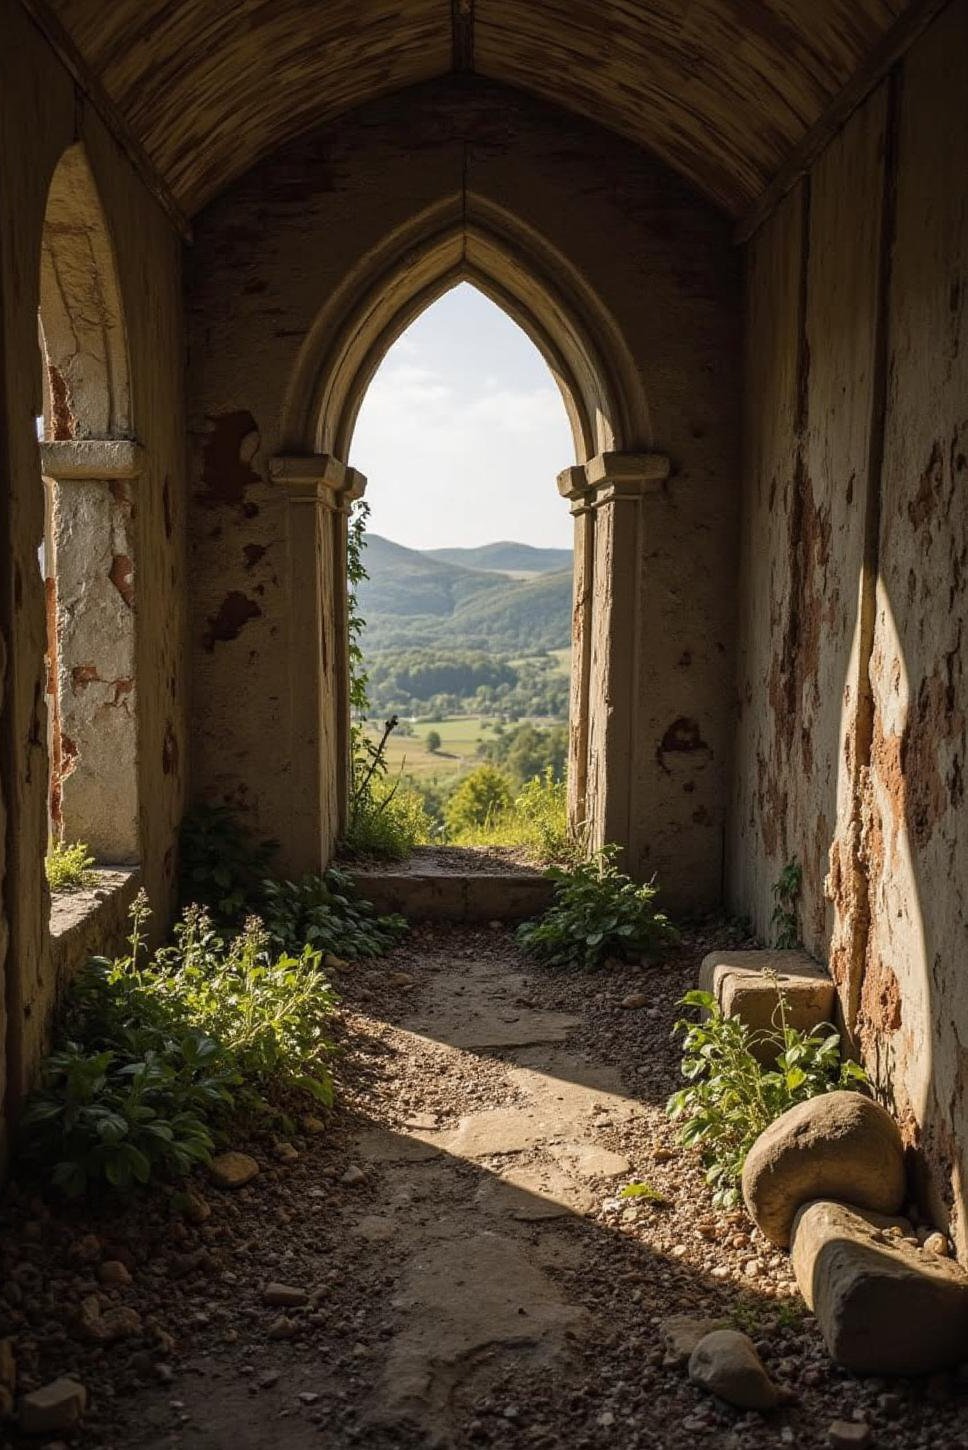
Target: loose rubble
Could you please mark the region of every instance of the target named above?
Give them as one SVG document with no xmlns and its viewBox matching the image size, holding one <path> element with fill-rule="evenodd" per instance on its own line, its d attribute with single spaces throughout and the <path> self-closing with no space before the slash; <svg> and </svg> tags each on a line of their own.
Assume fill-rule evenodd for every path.
<svg viewBox="0 0 968 1450">
<path fill-rule="evenodd" d="M 879 1450 L 968 1450 L 968 1378 L 957 1369 L 923 1378 L 858 1377 L 834 1363 L 796 1288 L 790 1257 L 766 1239 L 742 1210 L 714 1212 L 699 1158 L 681 1147 L 663 1105 L 678 1081 L 679 1051 L 669 1032 L 705 952 L 747 943 L 721 926 L 688 937 L 673 960 L 654 968 L 617 966 L 600 975 L 541 974 L 519 956 L 509 932 L 482 929 L 415 929 L 391 959 L 357 964 L 341 978 L 337 1108 L 329 1115 L 294 1100 L 286 1123 L 234 1132 L 230 1141 L 262 1171 L 224 1192 L 201 1172 L 188 1193 L 159 1194 L 120 1207 L 55 1203 L 15 1180 L 0 1207 L 0 1345 L 7 1341 L 16 1379 L 15 1416 L 0 1431 L 16 1447 L 63 1440 L 75 1450 L 166 1450 L 173 1444 L 252 1450 L 279 1442 L 291 1450 L 423 1450 L 431 1433 L 456 1450 L 655 1450 L 828 1449 L 835 1420 Z M 675 1338 L 668 1324 L 681 1316 L 746 1334 L 780 1401 L 770 1410 L 739 1409 L 689 1378 L 686 1365 L 700 1339 Z M 492 1048 L 455 1046 L 442 1026 L 467 1003 L 467 1018 L 488 996 L 506 1034 L 527 1036 L 532 1012 L 558 1025 L 559 1041 Z M 543 1123 L 536 1145 L 469 1158 L 444 1147 L 475 1118 L 509 1108 Z M 79 1387 L 62 1401 L 72 1420 L 28 1436 L 19 1413 L 26 1398 L 65 1377 Z M 97 1297 L 96 1322 L 129 1309 L 139 1328 L 109 1342 L 87 1337 L 81 1306 Z M 429 1374 L 428 1358 L 444 1329 L 468 1349 Z M 101 1269 L 123 1263 L 132 1282 L 104 1283 Z M 657 1198 L 621 1198 L 623 1186 L 646 1183 Z M 580 1187 L 578 1206 L 555 1205 L 565 1183 Z M 915 1224 L 925 1241 L 921 1257 L 951 1263 L 926 1246 L 933 1225 Z M 306 1297 L 290 1304 L 267 1301 L 272 1287 Z M 622 999 L 647 991 L 649 1006 L 623 1010 Z M 415 978 L 410 991 L 390 985 L 395 971 Z M 479 1348 L 485 1318 L 496 1338 Z M 554 1217 L 528 1217 L 546 1203 Z"/>
</svg>

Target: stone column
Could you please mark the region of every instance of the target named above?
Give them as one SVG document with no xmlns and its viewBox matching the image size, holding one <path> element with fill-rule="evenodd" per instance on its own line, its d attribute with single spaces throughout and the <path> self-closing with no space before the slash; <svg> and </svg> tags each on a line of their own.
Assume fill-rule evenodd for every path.
<svg viewBox="0 0 968 1450">
<path fill-rule="evenodd" d="M 609 842 L 620 846 L 625 857 L 633 838 L 635 821 L 634 774 L 639 747 L 638 714 L 642 664 L 642 571 L 647 500 L 659 498 L 663 481 L 669 476 L 670 462 L 664 455 L 647 453 L 600 453 L 583 467 L 592 521 L 593 595 L 589 657 L 586 793 L 586 813 L 589 847 L 595 849 Z"/>
<path fill-rule="evenodd" d="M 279 456 L 269 461 L 270 477 L 288 496 L 289 670 L 290 794 L 289 832 L 281 845 L 287 871 L 294 874 L 321 871 L 328 864 L 335 844 L 345 824 L 349 765 L 349 714 L 346 551 L 347 517 L 352 501 L 364 494 L 366 478 L 330 455 Z"/>
<path fill-rule="evenodd" d="M 571 630 L 571 658 L 569 716 L 569 741 L 567 775 L 569 825 L 576 835 L 582 833 L 586 827 L 589 711 L 593 593 L 594 539 L 594 513 L 591 505 L 592 493 L 588 486 L 583 466 L 565 469 L 558 477 L 558 492 L 569 502 L 574 524 L 573 567 L 573 604 Z"/>
<path fill-rule="evenodd" d="M 52 834 L 61 841 L 84 841 L 100 863 L 135 863 L 140 853 L 137 765 L 137 698 L 135 674 L 135 570 L 133 532 L 136 481 L 144 469 L 143 449 L 131 440 L 72 440 L 41 443 L 41 464 L 49 495 L 45 566 L 48 607 L 50 724 L 50 817 Z"/>
</svg>

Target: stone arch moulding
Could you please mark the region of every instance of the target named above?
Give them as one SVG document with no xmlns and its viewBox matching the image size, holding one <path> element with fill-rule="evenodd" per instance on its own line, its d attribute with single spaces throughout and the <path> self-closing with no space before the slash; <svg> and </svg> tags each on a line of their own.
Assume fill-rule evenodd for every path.
<svg viewBox="0 0 968 1450">
<path fill-rule="evenodd" d="M 628 684 L 620 685 L 637 638 L 639 508 L 628 508 L 666 478 L 669 461 L 653 452 L 650 417 L 641 379 L 620 328 L 576 269 L 542 238 L 490 202 L 468 195 L 463 207 L 455 200 L 430 209 L 368 253 L 329 297 L 302 346 L 284 406 L 281 453 L 270 462 L 270 475 L 289 499 L 291 630 L 290 692 L 293 778 L 301 782 L 289 869 L 319 869 L 346 821 L 349 769 L 348 641 L 346 635 L 346 543 L 349 506 L 365 489 L 365 479 L 348 465 L 354 426 L 366 390 L 388 349 L 418 315 L 459 281 L 471 281 L 519 324 L 541 352 L 559 386 L 572 429 L 576 461 L 557 480 L 576 520 L 568 809 L 575 828 L 587 824 L 592 846 L 608 839 L 626 845 L 629 837 L 628 775 L 634 711 Z M 627 548 L 613 548 L 619 500 Z M 595 711 L 608 714 L 608 728 L 594 728 Z M 620 553 L 629 577 L 614 577 Z M 629 709 L 614 708 L 628 696 Z M 312 527 L 305 512 L 312 503 Z"/>
<path fill-rule="evenodd" d="M 356 418 L 367 388 L 388 349 L 418 315 L 460 280 L 471 281 L 519 324 L 540 351 L 561 390 L 572 429 L 578 464 L 601 452 L 649 449 L 652 441 L 649 412 L 639 373 L 617 323 L 574 267 L 535 232 L 493 204 L 469 193 L 462 207 L 457 199 L 429 209 L 365 256 L 325 304 L 302 347 L 284 409 L 283 435 L 286 451 L 348 457 Z"/>
<path fill-rule="evenodd" d="M 50 765 L 49 828 L 57 839 L 84 841 L 101 863 L 134 863 L 139 857 L 135 667 L 135 517 L 138 480 L 144 470 L 144 452 L 132 437 L 131 387 L 124 311 L 113 245 L 98 190 L 81 142 L 65 150 L 51 178 L 42 236 L 39 284 L 39 337 L 45 370 L 44 438 L 40 445 L 40 473 L 46 493 L 45 562 L 47 613 L 48 736 Z"/>
<path fill-rule="evenodd" d="M 113 245 L 97 188 L 82 142 L 75 143 L 63 153 L 51 179 L 45 216 L 40 267 L 40 312 L 47 378 L 48 439 L 59 441 L 77 438 L 125 438 L 131 435 L 131 387 L 124 313 Z"/>
</svg>

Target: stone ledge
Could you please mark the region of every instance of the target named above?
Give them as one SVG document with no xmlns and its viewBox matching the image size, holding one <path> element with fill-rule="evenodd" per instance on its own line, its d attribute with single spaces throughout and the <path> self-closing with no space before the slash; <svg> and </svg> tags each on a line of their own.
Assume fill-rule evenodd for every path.
<svg viewBox="0 0 968 1450">
<path fill-rule="evenodd" d="M 759 950 L 711 952 L 701 961 L 699 987 L 715 996 L 725 1016 L 738 1016 L 754 1033 L 772 1028 L 777 1005 L 776 984 L 782 989 L 787 1002 L 787 1024 L 802 1031 L 808 1031 L 832 1019 L 836 1004 L 834 983 L 824 968 L 803 950 Z M 764 1061 L 773 1057 L 768 1048 L 762 1054 Z"/>
<path fill-rule="evenodd" d="M 50 919 L 51 950 L 56 981 L 62 985 L 93 955 L 110 955 L 121 947 L 127 934 L 128 910 L 140 884 L 140 867 L 97 867 L 95 884 L 81 890 L 60 892 L 52 896 Z"/>
</svg>

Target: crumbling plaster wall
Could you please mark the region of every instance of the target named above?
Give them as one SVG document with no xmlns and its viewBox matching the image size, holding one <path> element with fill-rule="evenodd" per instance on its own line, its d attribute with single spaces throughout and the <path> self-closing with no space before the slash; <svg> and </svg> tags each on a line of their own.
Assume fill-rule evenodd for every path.
<svg viewBox="0 0 968 1450">
<path fill-rule="evenodd" d="M 284 841 L 301 782 L 291 778 L 288 719 L 289 589 L 286 503 L 268 479 L 268 460 L 279 451 L 308 452 L 306 439 L 282 436 L 286 391 L 314 321 L 334 292 L 389 235 L 431 207 L 491 204 L 543 238 L 595 293 L 635 361 L 649 405 L 652 436 L 624 440 L 627 448 L 653 447 L 670 454 L 674 471 L 643 532 L 641 598 L 646 620 L 633 670 L 638 704 L 628 775 L 635 825 L 631 865 L 643 875 L 657 870 L 671 901 L 707 906 L 720 899 L 735 563 L 734 545 L 738 462 L 738 280 L 727 222 L 663 166 L 607 132 L 486 82 L 433 83 L 358 111 L 278 153 L 219 198 L 197 220 L 190 279 L 190 428 L 196 444 L 191 527 L 194 659 L 193 770 L 197 791 L 247 810 L 256 829 Z M 495 537 L 514 527 L 495 519 Z M 552 477 L 532 485 L 554 489 Z"/>
<path fill-rule="evenodd" d="M 893 1104 L 923 1172 L 923 1193 L 934 1215 L 951 1223 L 962 1256 L 968 1252 L 968 1003 L 968 826 L 963 800 L 968 692 L 964 671 L 968 602 L 968 177 L 963 160 L 968 144 L 968 4 L 955 0 L 860 110 L 748 247 L 744 575 L 739 654 L 739 715 L 730 838 L 731 900 L 769 935 L 770 885 L 792 855 L 804 866 L 800 927 L 806 946 L 831 966 L 845 1022 L 880 1092 Z"/>
<path fill-rule="evenodd" d="M 4 885 L 0 955 L 5 973 L 6 1031 L 0 1034 L 6 1055 L 2 1123 L 29 1082 L 43 1047 L 57 990 L 49 943 L 49 899 L 42 869 L 47 835 L 47 749 L 44 695 L 45 601 L 37 554 L 43 531 L 44 500 L 35 425 L 42 408 L 42 378 L 37 325 L 41 241 L 49 184 L 62 153 L 78 139 L 84 144 L 114 243 L 125 313 L 132 384 L 132 423 L 146 454 L 146 473 L 132 484 L 139 731 L 138 764 L 142 877 L 161 924 L 170 910 L 176 867 L 176 834 L 186 788 L 186 748 L 183 341 L 179 240 L 114 140 L 77 91 L 74 82 L 16 0 L 0 0 L 0 320 L 2 347 L 0 426 L 0 661 L 3 665 L 0 854 Z"/>
</svg>

